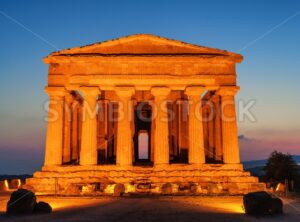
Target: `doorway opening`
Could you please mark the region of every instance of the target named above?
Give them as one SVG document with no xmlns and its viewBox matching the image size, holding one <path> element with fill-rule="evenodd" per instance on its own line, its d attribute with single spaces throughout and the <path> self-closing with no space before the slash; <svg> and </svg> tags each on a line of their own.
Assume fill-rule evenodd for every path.
<svg viewBox="0 0 300 222">
<path fill-rule="evenodd" d="M 152 123 L 151 119 L 152 111 L 151 107 L 148 102 L 141 102 L 136 105 L 134 113 L 135 134 L 134 135 L 134 165 L 139 165 L 150 166 L 152 165 L 151 156 L 152 151 L 151 150 L 151 123 Z"/>
</svg>

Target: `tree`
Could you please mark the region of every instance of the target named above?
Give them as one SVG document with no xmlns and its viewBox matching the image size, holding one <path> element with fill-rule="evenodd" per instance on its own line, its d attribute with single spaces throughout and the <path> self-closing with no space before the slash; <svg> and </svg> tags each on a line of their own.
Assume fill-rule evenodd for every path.
<svg viewBox="0 0 300 222">
<path fill-rule="evenodd" d="M 284 154 L 280 152 L 275 151 L 273 152 L 272 152 L 266 164 L 263 169 L 265 172 L 265 178 L 267 181 L 271 181 L 284 182 L 285 180 L 294 181 L 295 185 L 299 187 L 300 185 L 299 181 L 300 177 L 299 172 L 299 168 L 297 164 L 293 158 L 290 154 Z"/>
</svg>

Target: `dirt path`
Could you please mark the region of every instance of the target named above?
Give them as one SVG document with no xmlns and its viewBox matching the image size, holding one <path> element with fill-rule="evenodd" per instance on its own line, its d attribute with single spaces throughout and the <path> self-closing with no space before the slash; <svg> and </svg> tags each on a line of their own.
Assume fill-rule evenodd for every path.
<svg viewBox="0 0 300 222">
<path fill-rule="evenodd" d="M 50 221 L 61 222 L 92 222 L 96 221 L 107 222 L 119 221 L 130 222 L 139 222 L 156 221 L 169 222 L 185 221 L 189 222 L 194 221 L 212 222 L 216 221 L 227 222 L 236 222 L 240 221 L 247 222 L 252 222 L 257 221 L 262 222 L 266 221 L 295 222 L 299 221 L 300 215 L 300 201 L 285 201 L 285 210 L 286 214 L 281 216 L 260 218 L 250 217 L 243 214 L 242 207 L 242 197 L 171 197 L 149 198 L 102 198 L 98 199 L 52 198 L 47 198 L 38 198 L 41 200 L 49 202 L 53 207 L 55 211 L 51 214 L 45 215 L 40 215 L 12 217 L 8 217 L 4 215 L 0 215 L 0 221 L 10 222 L 11 221 L 21 222 L 36 221 L 46 222 Z M 0 213 L 4 211 L 7 197 L 0 197 Z"/>
</svg>

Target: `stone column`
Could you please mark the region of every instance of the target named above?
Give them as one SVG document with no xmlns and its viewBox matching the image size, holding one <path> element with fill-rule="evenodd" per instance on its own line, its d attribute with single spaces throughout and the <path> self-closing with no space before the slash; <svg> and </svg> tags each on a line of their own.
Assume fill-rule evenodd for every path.
<svg viewBox="0 0 300 222">
<path fill-rule="evenodd" d="M 154 128 L 154 164 L 157 165 L 169 164 L 169 149 L 168 126 L 168 122 L 167 101 L 167 97 L 171 90 L 167 87 L 154 87 L 151 89 L 151 93 L 154 97 L 154 108 L 156 112 L 155 111 Z"/>
<path fill-rule="evenodd" d="M 116 160 L 116 164 L 120 166 L 131 166 L 133 161 L 133 140 L 132 136 L 133 134 L 131 130 L 131 122 L 133 118 L 133 110 L 131 98 L 134 93 L 134 87 L 116 87 L 116 93 L 119 99 L 118 109 L 117 136 L 117 143 Z"/>
<path fill-rule="evenodd" d="M 99 95 L 100 91 L 98 87 L 80 87 L 80 91 L 82 92 L 84 99 L 83 109 L 82 124 L 81 140 L 80 161 L 80 165 L 97 165 L 97 123 L 97 111 L 96 107 L 97 103 L 97 96 Z"/>
<path fill-rule="evenodd" d="M 80 137 L 79 130 L 79 122 L 81 121 L 79 116 L 79 112 L 80 106 L 79 102 L 75 100 L 73 104 L 72 105 L 72 133 L 71 152 L 71 159 L 74 160 L 78 160 L 79 158 L 79 135 Z"/>
<path fill-rule="evenodd" d="M 208 143 L 208 109 L 207 105 L 203 104 L 207 101 L 203 100 L 202 101 L 202 109 L 203 125 L 203 131 L 204 143 L 205 153 L 208 157 L 209 146 Z"/>
<path fill-rule="evenodd" d="M 240 87 L 232 86 L 226 86 L 220 88 L 216 93 L 221 96 L 221 105 L 222 117 L 221 115 L 222 123 L 222 132 L 223 154 L 223 159 L 224 163 L 231 164 L 235 164 L 240 163 L 239 149 L 238 142 L 238 136 L 236 118 L 235 103 L 234 96 L 238 91 Z"/>
<path fill-rule="evenodd" d="M 98 119 L 97 123 L 98 121 L 97 128 L 98 126 L 97 139 L 97 146 L 98 150 L 102 152 L 102 156 L 103 154 L 105 155 L 101 157 L 106 159 L 104 160 L 106 161 L 108 155 L 107 154 L 107 131 L 108 133 L 107 126 L 108 126 L 107 121 L 108 123 L 107 116 L 107 112 L 108 100 L 103 99 L 99 99 L 101 100 L 98 100 L 98 115 L 97 113 Z"/>
<path fill-rule="evenodd" d="M 69 92 L 65 94 L 64 113 L 64 137 L 63 141 L 64 145 L 63 152 L 63 163 L 69 163 L 71 160 L 71 125 L 73 120 L 72 117 L 73 110 L 72 107 L 73 98 L 71 94 Z"/>
<path fill-rule="evenodd" d="M 212 97 L 212 101 L 214 105 L 215 115 L 214 128 L 215 138 L 214 136 L 215 142 L 215 159 L 218 161 L 222 161 L 222 153 L 223 155 L 222 146 L 222 140 L 221 119 L 220 100 L 220 96 L 218 95 L 213 95 Z"/>
<path fill-rule="evenodd" d="M 184 93 L 188 96 L 189 100 L 189 118 L 188 122 L 189 126 L 189 130 L 188 134 L 189 138 L 189 149 L 188 153 L 189 163 L 192 164 L 201 164 L 205 163 L 205 156 L 204 139 L 203 132 L 202 113 L 201 96 L 202 92 L 206 89 L 203 87 L 187 87 Z"/>
<path fill-rule="evenodd" d="M 214 157 L 214 150 L 215 146 L 214 141 L 215 143 L 214 121 L 214 108 L 212 104 L 213 104 L 211 100 L 209 98 L 208 103 L 208 124 L 208 154 L 209 158 L 213 159 Z"/>
<path fill-rule="evenodd" d="M 63 101 L 65 93 L 65 89 L 62 87 L 46 87 L 45 90 L 48 94 L 50 98 L 49 108 L 48 115 L 48 123 L 46 140 L 45 157 L 44 165 L 49 166 L 62 165 L 63 139 L 63 105 L 64 101 Z"/>
<path fill-rule="evenodd" d="M 174 156 L 178 156 L 179 150 L 178 133 L 179 129 L 178 124 L 179 113 L 178 112 L 178 106 L 177 101 L 176 99 L 174 103 L 173 101 L 173 108 L 174 116 L 173 123 L 173 127 L 174 143 L 175 141 L 174 145 L 174 149 L 173 152 Z"/>
<path fill-rule="evenodd" d="M 184 152 L 185 154 L 188 149 L 188 100 L 185 98 L 181 98 L 178 102 L 178 145 L 179 146 L 178 149 L 180 159 L 182 160 L 183 154 Z"/>
</svg>

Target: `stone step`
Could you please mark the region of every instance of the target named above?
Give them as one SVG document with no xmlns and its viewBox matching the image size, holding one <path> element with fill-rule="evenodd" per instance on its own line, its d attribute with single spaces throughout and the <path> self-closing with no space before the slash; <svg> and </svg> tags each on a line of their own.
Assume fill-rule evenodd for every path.
<svg viewBox="0 0 300 222">
<path fill-rule="evenodd" d="M 225 176 L 230 177 L 235 177 L 250 176 L 250 173 L 245 171 L 231 170 L 207 170 L 203 171 L 195 170 L 178 170 L 168 171 L 164 170 L 158 171 L 116 171 L 102 171 L 96 170 L 98 171 L 87 171 L 89 172 L 84 171 L 64 172 L 57 172 L 53 171 L 49 172 L 37 172 L 33 175 L 37 178 L 46 177 L 80 177 L 84 176 L 89 177 L 128 177 L 132 178 L 145 177 L 203 177 L 207 176 L 212 177 L 221 177 Z"/>
</svg>

